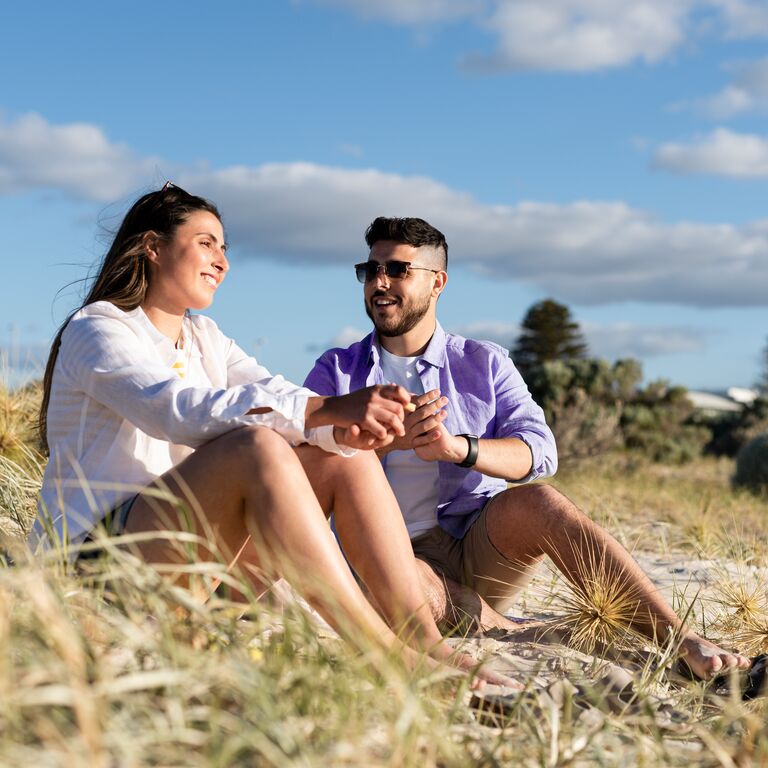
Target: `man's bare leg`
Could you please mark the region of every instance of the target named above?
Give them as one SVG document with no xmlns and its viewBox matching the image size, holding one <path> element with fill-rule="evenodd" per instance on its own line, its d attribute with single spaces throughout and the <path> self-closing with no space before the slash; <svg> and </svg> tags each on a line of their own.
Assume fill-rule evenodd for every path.
<svg viewBox="0 0 768 768">
<path fill-rule="evenodd" d="M 561 493 L 547 485 L 536 484 L 509 489 L 497 495 L 489 505 L 486 518 L 488 536 L 496 549 L 506 557 L 519 572 L 525 572 L 545 555 L 549 556 L 564 576 L 576 585 L 582 585 L 585 574 L 584 564 L 600 557 L 601 572 L 609 574 L 624 584 L 637 603 L 632 627 L 652 639 L 664 640 L 671 630 L 681 637 L 681 652 L 694 674 L 705 679 L 729 668 L 747 668 L 750 661 L 745 657 L 722 649 L 684 626 L 671 607 L 629 554 L 614 538 L 592 521 Z"/>
<path fill-rule="evenodd" d="M 457 629 L 463 632 L 487 632 L 495 629 L 514 631 L 538 622 L 518 619 L 510 619 L 492 608 L 477 592 L 439 574 L 426 562 L 417 558 L 416 562 L 422 587 L 433 616 L 438 624 L 453 630 Z"/>
</svg>

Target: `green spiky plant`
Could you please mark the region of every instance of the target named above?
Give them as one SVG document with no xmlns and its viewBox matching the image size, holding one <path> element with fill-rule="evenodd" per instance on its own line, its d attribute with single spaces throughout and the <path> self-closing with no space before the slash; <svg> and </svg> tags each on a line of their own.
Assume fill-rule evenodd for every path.
<svg viewBox="0 0 768 768">
<path fill-rule="evenodd" d="M 640 635 L 631 627 L 639 608 L 639 594 L 627 577 L 611 565 L 603 550 L 597 545 L 591 545 L 586 539 L 570 543 L 576 568 L 573 581 L 569 581 L 554 601 L 554 606 L 558 613 L 554 626 L 565 632 L 571 644 L 579 650 L 592 654 L 598 649 L 628 646 L 637 646 Z"/>
</svg>

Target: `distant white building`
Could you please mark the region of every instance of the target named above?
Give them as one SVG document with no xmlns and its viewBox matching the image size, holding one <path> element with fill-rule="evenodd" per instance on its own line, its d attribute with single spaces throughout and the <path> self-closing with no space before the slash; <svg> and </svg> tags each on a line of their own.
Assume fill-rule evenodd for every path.
<svg viewBox="0 0 768 768">
<path fill-rule="evenodd" d="M 746 406 L 751 404 L 757 398 L 757 392 L 751 389 L 732 387 L 721 394 L 711 392 L 688 390 L 687 397 L 696 409 L 711 415 L 716 415 L 740 411 Z"/>
<path fill-rule="evenodd" d="M 750 405 L 758 398 L 758 393 L 756 390 L 737 387 L 730 387 L 726 393 L 729 398 L 744 405 Z"/>
</svg>

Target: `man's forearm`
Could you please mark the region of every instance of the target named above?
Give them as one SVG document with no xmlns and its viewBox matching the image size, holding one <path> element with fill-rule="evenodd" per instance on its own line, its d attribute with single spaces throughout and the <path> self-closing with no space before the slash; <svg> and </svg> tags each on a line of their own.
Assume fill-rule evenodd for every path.
<svg viewBox="0 0 768 768">
<path fill-rule="evenodd" d="M 479 445 L 478 458 L 473 468 L 477 471 L 490 476 L 502 478 L 514 481 L 524 479 L 531 472 L 533 459 L 531 450 L 525 442 L 517 438 L 497 438 L 495 439 L 479 439 Z"/>
</svg>

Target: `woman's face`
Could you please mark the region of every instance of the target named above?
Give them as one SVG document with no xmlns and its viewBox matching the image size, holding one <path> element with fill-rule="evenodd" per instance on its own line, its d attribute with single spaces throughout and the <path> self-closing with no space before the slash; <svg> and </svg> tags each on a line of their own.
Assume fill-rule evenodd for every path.
<svg viewBox="0 0 768 768">
<path fill-rule="evenodd" d="M 176 229 L 173 239 L 168 242 L 159 241 L 149 254 L 152 270 L 148 294 L 153 304 L 162 306 L 165 310 L 182 314 L 187 309 L 199 310 L 207 308 L 211 304 L 215 292 L 230 267 L 225 254 L 226 246 L 222 224 L 216 216 L 207 211 L 197 211 L 190 214 L 186 221 Z"/>
</svg>

